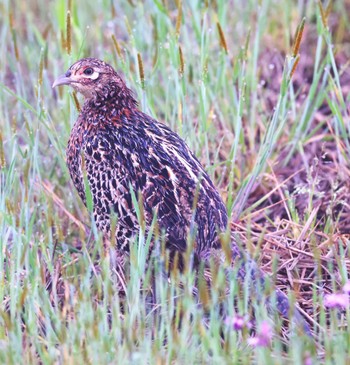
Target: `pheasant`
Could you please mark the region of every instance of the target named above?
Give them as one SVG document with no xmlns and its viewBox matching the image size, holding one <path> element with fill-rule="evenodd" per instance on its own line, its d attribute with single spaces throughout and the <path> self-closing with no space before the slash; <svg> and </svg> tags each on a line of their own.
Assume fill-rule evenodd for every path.
<svg viewBox="0 0 350 365">
<path fill-rule="evenodd" d="M 72 129 L 67 148 L 67 163 L 71 178 L 82 200 L 86 204 L 86 189 L 84 181 L 88 182 L 93 202 L 93 214 L 98 229 L 107 237 L 115 233 L 116 251 L 123 256 L 128 256 L 131 242 L 140 231 L 140 225 L 132 198 L 133 194 L 140 194 L 144 212 L 145 232 L 149 233 L 155 214 L 160 231 L 164 234 L 166 247 L 172 258 L 176 255 L 181 258 L 187 250 L 190 235 L 194 237 L 192 257 L 194 267 L 208 266 L 211 259 L 220 264 L 225 262 L 222 238 L 227 230 L 229 220 L 225 205 L 218 191 L 199 161 L 184 141 L 166 125 L 154 119 L 140 110 L 133 93 L 114 69 L 103 61 L 93 58 L 84 58 L 74 63 L 65 74 L 61 75 L 54 81 L 53 86 L 69 85 L 85 97 L 84 105 Z M 231 233 L 230 252 L 233 264 L 240 265 L 237 274 L 243 281 L 248 274 L 254 286 L 265 284 L 265 276 L 253 261 L 240 250 Z M 286 318 L 291 310 L 288 299 L 281 291 L 276 291 L 276 308 Z M 307 324 L 298 310 L 293 310 L 294 320 L 308 332 Z M 118 215 L 115 231 L 111 232 L 111 213 Z"/>
</svg>

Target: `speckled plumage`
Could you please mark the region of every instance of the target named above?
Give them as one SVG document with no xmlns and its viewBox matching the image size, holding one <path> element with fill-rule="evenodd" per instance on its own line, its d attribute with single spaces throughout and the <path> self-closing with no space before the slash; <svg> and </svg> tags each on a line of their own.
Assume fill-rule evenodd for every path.
<svg viewBox="0 0 350 365">
<path fill-rule="evenodd" d="M 140 111 L 130 91 L 116 74 L 111 69 L 111 77 L 107 85 L 92 98 L 87 99 L 73 128 L 67 150 L 67 164 L 74 184 L 85 203 L 85 192 L 82 165 L 84 160 L 86 173 L 94 204 L 94 216 L 98 229 L 108 234 L 110 233 L 110 213 L 112 209 L 117 215 L 116 241 L 119 250 L 128 251 L 129 239 L 139 233 L 139 224 L 131 197 L 131 187 L 134 193 L 141 191 L 145 215 L 146 228 L 150 226 L 156 212 L 159 226 L 166 233 L 168 249 L 184 252 L 191 224 L 195 196 L 199 195 L 193 222 L 197 230 L 195 250 L 198 257 L 210 247 L 220 247 L 218 231 L 225 231 L 228 221 L 226 209 L 218 192 L 200 163 L 182 139 L 166 126 Z M 72 66 L 71 70 L 83 67 L 84 62 L 90 64 L 91 60 L 87 59 Z"/>
<path fill-rule="evenodd" d="M 140 111 L 132 93 L 112 67 L 100 60 L 88 58 L 79 61 L 72 65 L 66 74 L 57 79 L 54 85 L 69 84 L 86 97 L 82 110 L 72 130 L 67 149 L 67 164 L 74 184 L 82 200 L 86 203 L 84 180 L 83 176 L 85 170 L 93 200 L 93 212 L 98 229 L 108 236 L 111 232 L 110 217 L 112 210 L 118 215 L 115 237 L 118 252 L 128 255 L 130 239 L 140 232 L 139 222 L 132 201 L 131 190 L 141 193 L 144 211 L 146 233 L 149 228 L 155 213 L 160 229 L 165 233 L 167 249 L 172 252 L 185 252 L 190 231 L 195 232 L 194 255 L 194 263 L 205 262 L 212 256 L 221 263 L 226 259 L 221 249 L 220 234 L 226 231 L 228 223 L 227 211 L 219 193 L 198 160 L 183 140 L 166 126 Z M 289 308 L 288 299 L 281 293 L 277 291 L 277 305 L 282 314 L 287 315 Z M 252 261 L 249 260 L 253 282 L 258 278 L 263 282 L 263 276 Z M 232 238 L 232 261 L 241 255 L 240 251 Z M 244 279 L 246 265 L 239 270 L 239 276 Z"/>
</svg>

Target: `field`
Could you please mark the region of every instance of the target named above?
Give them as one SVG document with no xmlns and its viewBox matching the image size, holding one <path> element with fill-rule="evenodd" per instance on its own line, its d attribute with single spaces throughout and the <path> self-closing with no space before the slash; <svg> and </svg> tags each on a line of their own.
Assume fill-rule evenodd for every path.
<svg viewBox="0 0 350 365">
<path fill-rule="evenodd" d="M 0 363 L 15 364 L 236 364 L 350 364 L 349 300 L 350 166 L 350 1 L 279 0 L 176 0 L 98 0 L 94 2 L 52 0 L 0 1 Z M 299 306 L 311 328 L 312 339 L 275 314 L 268 315 L 265 306 L 249 299 L 248 283 L 238 284 L 233 275 L 226 296 L 222 298 L 223 268 L 216 268 L 215 286 L 199 289 L 199 300 L 191 293 L 196 280 L 193 272 L 171 272 L 171 280 L 162 277 L 159 263 L 146 264 L 149 237 L 140 236 L 131 248 L 130 265 L 123 278 L 111 273 L 109 255 L 90 215 L 73 187 L 65 162 L 65 150 L 71 129 L 84 100 L 67 87 L 52 89 L 53 80 L 81 57 L 99 57 L 115 67 L 134 91 L 141 109 L 171 127 L 186 141 L 206 169 L 225 201 L 238 242 L 271 277 L 270 286 L 280 288 Z M 150 302 L 149 290 L 155 273 L 156 301 Z"/>
</svg>

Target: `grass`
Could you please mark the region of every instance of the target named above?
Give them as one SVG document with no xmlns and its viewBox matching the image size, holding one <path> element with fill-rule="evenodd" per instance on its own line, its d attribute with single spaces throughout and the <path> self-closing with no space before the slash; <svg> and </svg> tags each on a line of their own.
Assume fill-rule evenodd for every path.
<svg viewBox="0 0 350 365">
<path fill-rule="evenodd" d="M 0 363 L 101 363 L 160 363 L 259 363 L 328 364 L 349 362 L 349 310 L 326 310 L 323 305 L 324 294 L 339 291 L 348 279 L 348 236 L 350 225 L 348 70 L 349 2 L 345 0 L 319 6 L 313 1 L 199 1 L 135 0 L 114 2 L 103 0 L 89 3 L 78 0 L 46 2 L 42 0 L 0 1 L 0 52 L 3 56 L 0 66 L 0 264 Z M 118 276 L 112 273 L 101 239 L 72 185 L 65 163 L 65 146 L 82 100 L 67 89 L 51 90 L 53 79 L 83 55 L 102 58 L 120 70 L 139 98 L 141 109 L 163 121 L 182 136 L 204 165 L 224 198 L 241 242 L 284 291 L 291 285 L 290 298 L 299 302 L 308 315 L 315 337 L 314 342 L 292 330 L 288 339 L 279 335 L 280 319 L 268 317 L 264 306 L 253 304 L 258 328 L 267 319 L 276 333 L 269 347 L 253 347 L 248 344 L 249 330 L 236 331 L 224 321 L 238 314 L 252 316 L 246 284 L 241 288 L 232 276 L 229 293 L 222 299 L 224 268 L 217 268 L 216 280 L 209 294 L 202 290 L 201 303 L 192 295 L 195 279 L 193 272 L 173 273 L 171 283 L 161 277 L 160 262 L 146 266 L 147 238 L 141 235 L 132 248 L 124 295 L 118 295 Z M 295 31 L 305 16 L 306 22 L 300 50 L 294 50 Z M 150 306 L 151 271 L 155 273 L 157 306 Z M 298 52 L 301 57 L 290 83 L 289 77 Z M 85 224 L 92 228 L 88 235 Z"/>
</svg>

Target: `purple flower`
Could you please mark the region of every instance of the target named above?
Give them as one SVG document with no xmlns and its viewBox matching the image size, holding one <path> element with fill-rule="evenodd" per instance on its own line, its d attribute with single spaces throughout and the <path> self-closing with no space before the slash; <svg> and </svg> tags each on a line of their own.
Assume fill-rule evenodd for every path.
<svg viewBox="0 0 350 365">
<path fill-rule="evenodd" d="M 305 353 L 304 358 L 304 365 L 313 365 L 313 363 L 310 353 L 306 352 L 308 353 Z"/>
<path fill-rule="evenodd" d="M 328 308 L 339 308 L 344 309 L 348 307 L 349 305 L 349 296 L 348 294 L 338 293 L 336 294 L 331 294 L 325 295 L 324 300 L 324 306 Z"/>
<path fill-rule="evenodd" d="M 225 320 L 225 324 L 228 326 L 232 326 L 234 330 L 239 331 L 246 327 L 249 328 L 251 328 L 251 324 L 249 321 L 247 316 L 235 315 L 232 317 L 227 317 Z"/>
<path fill-rule="evenodd" d="M 266 347 L 270 345 L 272 339 L 273 333 L 272 328 L 268 321 L 263 321 L 260 325 L 259 332 L 258 330 L 257 336 L 248 338 L 248 344 L 254 347 Z"/>
</svg>

